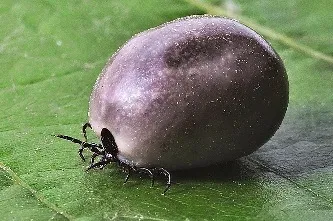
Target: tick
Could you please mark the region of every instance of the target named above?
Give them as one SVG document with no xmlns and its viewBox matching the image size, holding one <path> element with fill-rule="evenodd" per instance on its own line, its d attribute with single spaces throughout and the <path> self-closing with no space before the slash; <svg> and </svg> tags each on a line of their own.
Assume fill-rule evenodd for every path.
<svg viewBox="0 0 333 221">
<path fill-rule="evenodd" d="M 171 184 L 170 171 L 175 170 L 201 167 L 232 160 L 248 155 L 256 150 L 271 138 L 279 127 L 287 110 L 289 89 L 287 74 L 281 59 L 271 46 L 256 32 L 234 20 L 215 16 L 203 15 L 182 18 L 143 32 L 133 37 L 112 56 L 95 83 L 90 99 L 89 108 L 89 122 L 83 126 L 84 141 L 58 134 L 58 137 L 80 144 L 79 154 L 83 160 L 83 149 L 89 149 L 92 153 L 90 168 L 103 168 L 111 162 L 117 163 L 127 174 L 125 183 L 133 172 L 149 174 L 153 184 L 155 175 L 162 174 L 167 180 L 167 185 L 163 193 L 167 191 Z M 87 143 L 86 128 L 92 128 L 101 140 L 101 144 Z"/>
</svg>

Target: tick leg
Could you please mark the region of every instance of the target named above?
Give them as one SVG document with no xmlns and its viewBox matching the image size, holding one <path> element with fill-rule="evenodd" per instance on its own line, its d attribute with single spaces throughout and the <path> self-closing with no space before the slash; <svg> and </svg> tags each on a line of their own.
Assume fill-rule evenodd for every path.
<svg viewBox="0 0 333 221">
<path fill-rule="evenodd" d="M 102 154 L 100 150 L 101 148 L 102 150 L 102 146 L 98 144 L 94 143 L 88 143 L 84 141 L 82 141 L 78 139 L 65 135 L 53 135 L 59 138 L 67 140 L 77 144 L 80 144 L 80 147 L 78 151 L 79 155 L 84 162 L 85 160 L 85 159 L 83 155 L 83 150 L 86 148 L 90 149 L 90 151 L 99 155 L 103 155 Z"/>
<path fill-rule="evenodd" d="M 166 191 L 167 192 L 171 185 L 171 176 L 170 174 L 166 169 L 162 168 L 156 168 L 157 172 L 164 175 L 167 179 L 167 185 L 165 189 L 162 194 L 163 195 L 165 195 Z"/>
<path fill-rule="evenodd" d="M 154 175 L 150 169 L 146 168 L 138 168 L 137 171 L 140 172 L 148 173 L 149 177 L 150 175 L 151 181 L 151 185 L 153 188 L 154 182 Z"/>
<path fill-rule="evenodd" d="M 80 147 L 78 151 L 79 155 L 84 162 L 85 160 L 85 159 L 83 155 L 83 151 L 86 147 L 87 145 L 88 144 L 84 142 L 75 138 L 69 136 L 63 135 L 55 135 L 56 137 L 64 139 L 72 142 L 78 144 L 80 144 Z"/>
<path fill-rule="evenodd" d="M 101 154 L 99 154 L 95 152 L 94 152 L 91 157 L 90 164 L 91 165 L 93 165 L 96 157 L 100 155 Z"/>
<path fill-rule="evenodd" d="M 93 164 L 89 164 L 91 165 L 86 169 L 87 171 L 93 168 L 98 168 L 96 167 L 103 168 L 112 161 L 108 159 L 102 159 L 98 162 Z"/>
<path fill-rule="evenodd" d="M 127 183 L 128 180 L 131 174 L 131 170 L 128 169 L 126 170 L 127 174 L 126 176 L 123 184 Z"/>
<path fill-rule="evenodd" d="M 82 145 L 84 144 L 84 142 L 78 139 L 65 135 L 53 135 L 56 137 L 70 141 L 74 143 L 76 143 Z"/>
<path fill-rule="evenodd" d="M 81 145 L 78 151 L 80 157 L 84 162 L 85 160 L 85 159 L 83 155 L 84 146 L 82 145 Z"/>
<path fill-rule="evenodd" d="M 86 130 L 88 126 L 91 130 L 92 129 L 91 124 L 88 122 L 86 123 L 82 126 L 82 132 L 85 139 L 85 142 L 87 142 L 87 139 Z"/>
<path fill-rule="evenodd" d="M 85 161 L 85 159 L 83 155 L 83 150 L 86 148 L 90 149 L 91 152 L 93 152 L 92 159 L 99 155 L 102 155 L 101 150 L 100 152 L 101 147 L 100 145 L 93 143 L 89 143 L 83 142 L 80 147 L 78 152 L 80 157 L 81 157 L 82 160 Z"/>
</svg>

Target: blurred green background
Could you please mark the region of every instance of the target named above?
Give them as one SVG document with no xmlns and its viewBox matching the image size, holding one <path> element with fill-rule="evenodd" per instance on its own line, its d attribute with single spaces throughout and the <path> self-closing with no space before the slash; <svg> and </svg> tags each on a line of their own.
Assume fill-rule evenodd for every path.
<svg viewBox="0 0 333 221">
<path fill-rule="evenodd" d="M 240 0 L 211 1 L 187 0 L 116 0 L 108 1 L 74 0 L 45 1 L 39 0 L 1 0 L 0 5 L 0 120 L 0 208 L 1 220 L 209 220 L 332 220 L 333 214 L 333 51 L 333 22 L 332 3 L 328 0 L 308 1 L 294 0 L 290 1 Z M 152 189 L 148 178 L 133 177 L 126 185 L 122 185 L 124 174 L 111 165 L 106 170 L 85 172 L 86 163 L 81 161 L 77 154 L 77 147 L 68 142 L 56 139 L 49 135 L 60 133 L 80 137 L 80 127 L 87 119 L 88 103 L 93 84 L 109 57 L 134 34 L 174 19 L 193 14 L 216 14 L 237 19 L 264 35 L 280 55 L 285 63 L 290 83 L 290 104 L 283 124 L 271 141 L 250 156 L 226 164 L 197 170 L 178 172 L 174 174 L 174 184 L 166 196 L 161 196 L 164 186 L 163 180 L 158 180 Z"/>
</svg>

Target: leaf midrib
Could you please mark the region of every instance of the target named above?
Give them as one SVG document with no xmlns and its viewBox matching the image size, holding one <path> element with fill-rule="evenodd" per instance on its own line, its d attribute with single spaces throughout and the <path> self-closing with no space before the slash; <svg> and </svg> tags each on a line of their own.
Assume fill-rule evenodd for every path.
<svg viewBox="0 0 333 221">
<path fill-rule="evenodd" d="M 0 169 L 4 170 L 12 179 L 16 184 L 26 189 L 39 201 L 47 207 L 69 220 L 74 220 L 74 217 L 62 210 L 54 204 L 48 201 L 43 195 L 39 193 L 29 185 L 22 180 L 12 169 L 4 164 L 5 163 L 0 162 Z"/>
<path fill-rule="evenodd" d="M 294 49 L 307 55 L 313 58 L 327 62 L 333 65 L 333 57 L 331 56 L 316 50 L 306 45 L 297 42 L 293 39 L 282 33 L 276 31 L 268 27 L 261 25 L 252 19 L 248 17 L 239 15 L 232 14 L 220 7 L 203 1 L 195 0 L 183 0 L 191 5 L 193 5 L 199 8 L 209 14 L 225 16 L 238 20 L 245 25 L 250 27 L 254 29 L 263 35 L 282 44 Z"/>
</svg>

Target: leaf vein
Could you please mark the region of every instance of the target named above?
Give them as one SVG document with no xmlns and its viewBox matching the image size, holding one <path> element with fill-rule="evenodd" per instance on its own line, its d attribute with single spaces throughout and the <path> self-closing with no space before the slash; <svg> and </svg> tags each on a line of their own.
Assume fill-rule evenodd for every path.
<svg viewBox="0 0 333 221">
<path fill-rule="evenodd" d="M 289 47 L 308 55 L 309 56 L 333 64 L 333 57 L 316 50 L 306 45 L 297 42 L 293 39 L 284 34 L 277 32 L 272 29 L 259 24 L 253 20 L 249 18 L 244 16 L 236 15 L 233 13 L 227 11 L 222 8 L 206 2 L 197 0 L 183 0 L 192 5 L 193 5 L 210 14 L 225 16 L 238 20 L 242 23 L 254 29 L 264 36 L 288 46 Z"/>
<path fill-rule="evenodd" d="M 283 173 L 277 169 L 272 167 L 270 167 L 259 161 L 252 159 L 246 159 L 249 161 L 257 165 L 265 170 L 273 173 L 281 177 L 289 182 L 298 188 L 309 193 L 313 196 L 317 198 L 321 199 L 326 202 L 332 207 L 333 207 L 333 200 L 320 194 L 305 186 L 291 179 L 288 175 Z"/>
<path fill-rule="evenodd" d="M 46 199 L 43 195 L 39 193 L 34 189 L 26 183 L 13 171 L 7 166 L 1 162 L 0 163 L 0 169 L 4 170 L 12 178 L 15 183 L 21 186 L 31 192 L 34 197 L 39 201 L 45 205 L 52 210 L 59 214 L 60 214 L 69 220 L 74 220 L 74 217 L 73 217 L 69 214 L 63 211 L 54 204 L 53 204 Z"/>
</svg>

